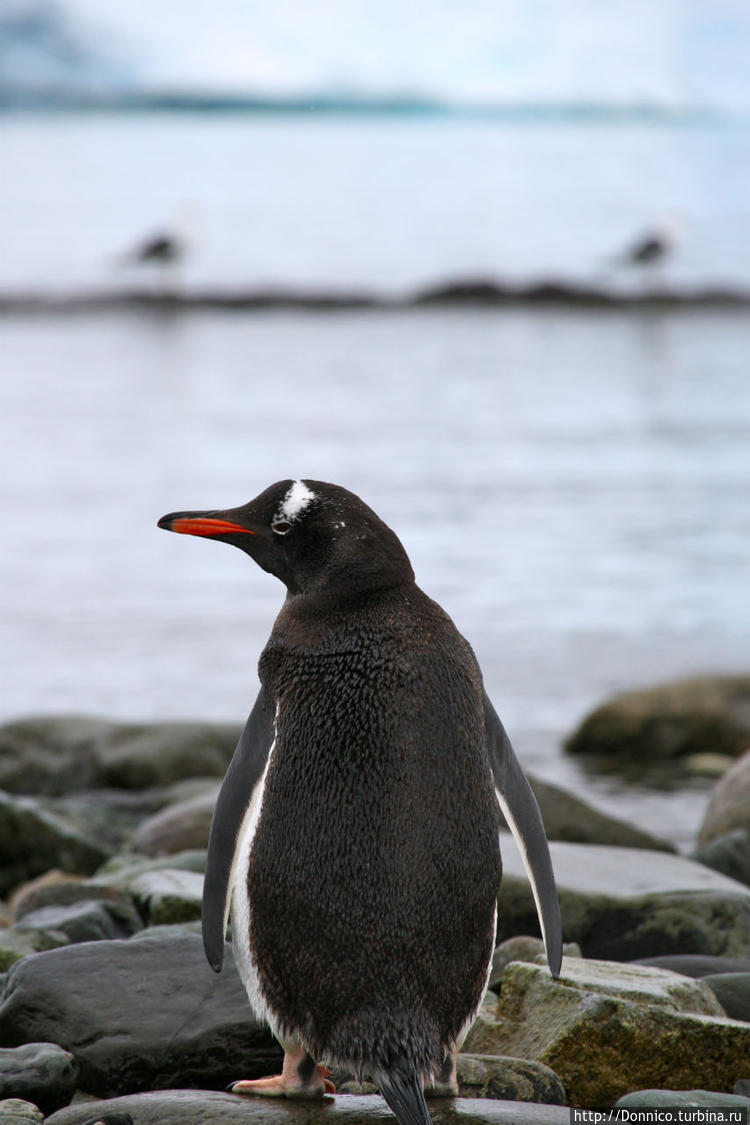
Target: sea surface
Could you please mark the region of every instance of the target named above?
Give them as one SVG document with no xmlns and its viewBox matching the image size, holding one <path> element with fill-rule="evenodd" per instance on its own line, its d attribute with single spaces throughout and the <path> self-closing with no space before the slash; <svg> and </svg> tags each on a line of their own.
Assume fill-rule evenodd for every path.
<svg viewBox="0 0 750 1125">
<path fill-rule="evenodd" d="M 87 712 L 126 718 L 201 717 L 242 722 L 255 696 L 257 658 L 282 599 L 282 587 L 236 550 L 159 532 L 155 521 L 168 510 L 242 504 L 276 479 L 298 476 L 339 482 L 359 493 L 402 537 L 423 588 L 445 606 L 478 653 L 490 693 L 527 767 L 685 846 L 701 820 L 707 783 L 667 791 L 586 775 L 560 751 L 561 741 L 589 709 L 613 692 L 693 673 L 748 670 L 750 634 L 750 316 L 746 308 L 453 307 L 346 311 L 172 308 L 149 305 L 73 312 L 17 311 L 0 316 L 0 649 L 4 655 L 0 720 L 39 712 Z M 551 276 L 629 290 L 750 286 L 749 152 L 740 126 L 407 120 L 95 115 L 18 117 L 2 121 L 0 293 L 20 295 L 139 292 L 224 293 L 263 288 L 392 294 L 460 276 L 532 281 Z M 134 240 L 173 218 L 184 201 L 193 212 L 196 247 L 181 269 L 167 278 L 123 270 L 117 260 Z M 673 258 L 653 278 L 601 264 L 645 226 L 671 211 L 681 215 L 682 234 Z"/>
</svg>

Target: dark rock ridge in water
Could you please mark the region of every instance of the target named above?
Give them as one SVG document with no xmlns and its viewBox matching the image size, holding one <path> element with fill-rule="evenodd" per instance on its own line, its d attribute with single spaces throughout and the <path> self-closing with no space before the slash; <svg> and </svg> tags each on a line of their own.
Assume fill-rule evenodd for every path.
<svg viewBox="0 0 750 1125">
<path fill-rule="evenodd" d="M 304 310 L 313 312 L 375 310 L 413 310 L 422 307 L 467 307 L 549 306 L 565 308 L 641 310 L 646 309 L 692 310 L 696 308 L 746 309 L 750 303 L 750 290 L 715 286 L 687 289 L 643 288 L 627 290 L 588 285 L 552 278 L 520 284 L 490 278 L 460 278 L 436 283 L 416 291 L 391 294 L 366 290 L 340 289 L 336 290 L 268 288 L 192 290 L 163 289 L 156 292 L 142 289 L 78 291 L 64 296 L 46 292 L 7 292 L 0 295 L 0 314 L 93 313 L 99 311 L 135 309 L 175 312 L 201 310 L 244 311 L 278 309 Z"/>
</svg>

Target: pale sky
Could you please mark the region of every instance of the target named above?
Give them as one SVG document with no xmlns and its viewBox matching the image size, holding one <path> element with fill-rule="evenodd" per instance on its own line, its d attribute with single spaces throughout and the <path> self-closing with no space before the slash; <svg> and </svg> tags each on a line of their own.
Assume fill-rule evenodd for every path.
<svg viewBox="0 0 750 1125">
<path fill-rule="evenodd" d="M 265 90 L 299 90 L 323 85 L 379 91 L 396 89 L 470 98 L 639 100 L 673 104 L 750 102 L 750 4 L 743 0 L 444 0 L 219 0 L 207 5 L 204 0 L 63 0 L 66 7 L 107 33 L 116 31 L 115 47 L 138 58 L 144 74 L 160 82 Z"/>
</svg>

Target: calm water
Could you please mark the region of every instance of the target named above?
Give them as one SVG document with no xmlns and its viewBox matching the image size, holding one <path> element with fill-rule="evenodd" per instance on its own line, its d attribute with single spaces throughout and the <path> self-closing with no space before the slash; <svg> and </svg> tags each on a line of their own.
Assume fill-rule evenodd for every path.
<svg viewBox="0 0 750 1125">
<path fill-rule="evenodd" d="M 612 287 L 639 287 L 639 275 L 608 267 L 605 261 L 654 224 L 668 223 L 677 239 L 674 255 L 656 280 L 658 285 L 750 287 L 750 121 L 733 119 L 669 123 L 547 121 L 507 122 L 412 118 L 268 118 L 253 116 L 5 117 L 0 150 L 0 291 L 104 289 L 137 283 L 138 275 L 114 265 L 122 252 L 165 223 L 184 222 L 194 245 L 179 282 L 183 286 L 225 290 L 245 286 L 367 287 L 390 293 L 458 274 L 527 281 L 549 276 Z"/>
<path fill-rule="evenodd" d="M 583 779 L 559 751 L 559 740 L 591 705 L 613 691 L 690 672 L 747 668 L 750 607 L 747 591 L 750 496 L 750 324 L 742 313 L 640 314 L 530 311 L 426 310 L 410 313 L 117 315 L 0 319 L 0 494 L 5 548 L 0 559 L 0 644 L 5 655 L 0 717 L 43 711 L 88 711 L 124 717 L 200 716 L 242 720 L 255 693 L 255 663 L 282 597 L 282 587 L 234 550 L 157 531 L 156 519 L 167 510 L 240 504 L 277 478 L 303 476 L 341 482 L 361 494 L 401 534 L 423 587 L 446 607 L 477 650 L 492 695 L 527 765 L 644 824 L 684 841 L 698 824 L 703 794 L 664 795 Z"/>
<path fill-rule="evenodd" d="M 643 824 L 685 841 L 696 827 L 705 796 L 698 792 L 665 795 L 582 778 L 558 750 L 561 738 L 588 709 L 613 691 L 692 672 L 748 667 L 750 503 L 750 324 L 746 312 L 594 312 L 455 309 L 387 313 L 122 314 L 0 318 L 0 488 L 4 549 L 0 557 L 0 642 L 4 658 L 0 719 L 39 711 L 89 711 L 129 718 L 187 716 L 242 720 L 255 693 L 255 663 L 283 594 L 280 586 L 236 551 L 159 532 L 155 520 L 170 509 L 241 504 L 276 479 L 298 475 L 339 482 L 360 493 L 402 536 L 424 589 L 444 604 L 478 651 L 491 693 L 527 764 Z M 153 284 L 114 267 L 117 254 L 190 203 L 195 247 L 176 286 L 227 291 L 246 286 L 366 287 L 390 293 L 457 274 L 530 280 L 549 275 L 610 285 L 750 285 L 750 149 L 746 125 L 728 122 L 675 127 L 462 121 L 123 117 L 5 118 L 0 161 L 0 292 L 68 292 Z M 601 261 L 644 227 L 670 216 L 682 230 L 677 251 L 657 282 L 617 275 Z"/>
</svg>

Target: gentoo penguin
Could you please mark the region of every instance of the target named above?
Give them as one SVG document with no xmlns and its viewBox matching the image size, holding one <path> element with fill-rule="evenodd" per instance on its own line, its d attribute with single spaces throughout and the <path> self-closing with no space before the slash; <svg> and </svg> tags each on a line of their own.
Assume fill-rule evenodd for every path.
<svg viewBox="0 0 750 1125">
<path fill-rule="evenodd" d="M 562 924 L 548 848 L 539 808 L 488 696 L 473 652 L 445 612 L 416 586 L 410 560 L 395 533 L 355 495 L 339 486 L 311 480 L 286 480 L 272 485 L 244 506 L 223 510 L 175 512 L 160 519 L 160 528 L 216 539 L 239 547 L 287 586 L 287 596 L 259 662 L 261 688 L 221 787 L 211 827 L 203 900 L 203 939 L 209 964 L 220 971 L 229 914 L 236 962 L 254 1012 L 266 1018 L 285 1051 L 282 1074 L 233 1084 L 235 1093 L 305 1097 L 334 1091 L 323 1062 L 370 1074 L 402 1125 L 429 1125 L 424 1090 L 457 1094 L 455 1059 L 486 988 L 495 940 L 501 868 L 498 833 L 501 808 L 521 848 L 533 889 L 552 974 L 560 973 Z"/>
</svg>

